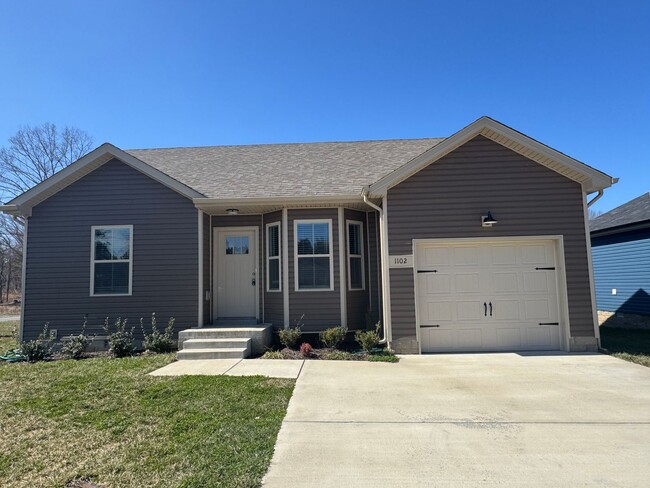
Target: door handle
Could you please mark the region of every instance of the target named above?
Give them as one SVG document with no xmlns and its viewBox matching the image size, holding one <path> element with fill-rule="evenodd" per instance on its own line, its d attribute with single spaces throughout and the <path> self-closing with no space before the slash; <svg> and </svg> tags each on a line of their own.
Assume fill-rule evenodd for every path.
<svg viewBox="0 0 650 488">
<path fill-rule="evenodd" d="M 490 316 L 492 316 L 492 308 L 493 310 L 492 302 L 489 302 Z"/>
<path fill-rule="evenodd" d="M 487 316 L 487 304 L 488 303 L 484 302 L 484 316 Z"/>
<path fill-rule="evenodd" d="M 252 281 L 251 285 L 254 286 L 256 285 L 256 274 L 254 271 L 252 274 Z"/>
</svg>

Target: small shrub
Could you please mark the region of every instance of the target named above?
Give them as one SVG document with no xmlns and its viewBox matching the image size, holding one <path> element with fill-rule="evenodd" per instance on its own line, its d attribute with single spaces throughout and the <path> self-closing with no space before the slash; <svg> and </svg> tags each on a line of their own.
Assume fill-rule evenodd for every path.
<svg viewBox="0 0 650 488">
<path fill-rule="evenodd" d="M 293 328 L 281 329 L 278 334 L 281 343 L 286 347 L 290 349 L 294 349 L 300 338 L 302 334 L 301 327 L 298 326 Z"/>
<path fill-rule="evenodd" d="M 145 350 L 157 353 L 168 353 L 173 351 L 175 346 L 173 338 L 173 329 L 175 318 L 171 317 L 168 322 L 168 325 L 162 333 L 157 329 L 155 313 L 152 313 L 151 320 L 151 334 L 147 334 L 145 331 L 142 317 L 140 320 L 140 324 L 143 336 L 143 346 Z"/>
<path fill-rule="evenodd" d="M 399 362 L 399 357 L 388 351 L 384 351 L 382 352 L 368 355 L 367 360 L 373 362 L 382 362 L 395 363 Z"/>
<path fill-rule="evenodd" d="M 301 355 L 305 358 L 309 358 L 313 356 L 313 350 L 312 346 L 308 343 L 302 343 L 300 347 L 300 351 Z"/>
<path fill-rule="evenodd" d="M 323 355 L 322 359 L 329 360 L 354 360 L 355 358 L 354 354 L 345 351 L 341 351 L 335 350 Z"/>
<path fill-rule="evenodd" d="M 45 360 L 52 356 L 53 342 L 49 332 L 49 323 L 45 323 L 43 330 L 39 335 L 37 339 L 29 341 L 25 341 L 20 344 L 20 352 L 26 357 L 28 361 L 33 362 Z"/>
<path fill-rule="evenodd" d="M 320 332 L 319 337 L 321 341 L 326 347 L 331 349 L 335 349 L 345 340 L 347 333 L 347 328 L 341 326 L 336 327 L 332 327 Z"/>
<path fill-rule="evenodd" d="M 69 339 L 62 344 L 61 352 L 66 358 L 73 359 L 79 359 L 83 358 L 88 347 L 92 340 L 92 338 L 86 335 L 87 321 L 84 321 L 80 335 L 70 335 Z"/>
<path fill-rule="evenodd" d="M 381 338 L 379 332 L 381 326 L 381 322 L 377 322 L 375 326 L 374 330 L 369 330 L 365 331 L 357 330 L 355 333 L 355 341 L 359 344 L 363 351 L 370 353 L 374 349 L 380 344 Z"/>
<path fill-rule="evenodd" d="M 108 335 L 109 351 L 113 356 L 120 358 L 132 355 L 135 350 L 134 335 L 134 326 L 129 331 L 127 328 L 127 319 L 118 318 L 115 323 L 115 332 L 110 333 L 108 323 L 109 320 L 107 316 L 104 323 L 104 329 Z"/>
<path fill-rule="evenodd" d="M 284 354 L 280 351 L 275 351 L 269 350 L 264 353 L 261 357 L 261 359 L 284 359 Z"/>
</svg>

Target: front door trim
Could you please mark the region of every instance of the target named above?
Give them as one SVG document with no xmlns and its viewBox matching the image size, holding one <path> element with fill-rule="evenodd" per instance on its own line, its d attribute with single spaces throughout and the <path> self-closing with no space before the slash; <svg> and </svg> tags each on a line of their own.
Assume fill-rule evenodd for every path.
<svg viewBox="0 0 650 488">
<path fill-rule="evenodd" d="M 558 296 L 558 308 L 561 327 L 560 338 L 560 348 L 564 351 L 570 351 L 570 328 L 566 270 L 563 235 L 535 235 L 533 236 L 508 236 L 457 238 L 428 238 L 412 239 L 412 249 L 414 257 L 414 264 L 413 268 L 416 328 L 416 339 L 418 343 L 419 354 L 422 354 L 422 341 L 420 335 L 421 321 L 419 315 L 418 292 L 417 288 L 418 284 L 418 261 L 417 256 L 419 245 L 426 244 L 480 243 L 503 242 L 537 241 L 541 240 L 553 241 L 555 245 L 556 257 L 556 284 Z"/>
<path fill-rule="evenodd" d="M 219 251 L 220 243 L 218 236 L 218 232 L 233 232 L 244 231 L 253 232 L 255 241 L 254 246 L 251 246 L 255 264 L 255 317 L 259 322 L 260 316 L 260 297 L 259 288 L 260 280 L 263 278 L 260 273 L 259 258 L 259 228 L 256 226 L 229 226 L 225 227 L 212 227 L 213 244 L 212 256 Z M 218 259 L 213 258 L 212 280 L 214 288 L 218 287 Z M 219 299 L 214 289 L 213 292 L 213 316 L 214 320 L 219 319 L 218 306 Z"/>
</svg>

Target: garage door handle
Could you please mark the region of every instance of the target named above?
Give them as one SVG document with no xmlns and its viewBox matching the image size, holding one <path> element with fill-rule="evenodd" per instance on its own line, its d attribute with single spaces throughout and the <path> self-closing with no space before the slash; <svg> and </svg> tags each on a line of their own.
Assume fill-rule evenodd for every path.
<svg viewBox="0 0 650 488">
<path fill-rule="evenodd" d="M 493 306 L 492 308 L 492 304 L 490 301 L 489 306 L 490 312 L 490 316 L 492 316 L 492 312 Z"/>
<path fill-rule="evenodd" d="M 543 325 L 552 325 L 559 326 L 559 323 L 557 322 L 548 322 L 546 323 L 539 323 L 538 325 L 542 326 Z"/>
<path fill-rule="evenodd" d="M 426 328 L 438 328 L 441 326 L 438 324 L 433 324 L 431 325 L 422 325 L 419 327 Z"/>
<path fill-rule="evenodd" d="M 484 302 L 484 316 L 487 316 L 487 304 L 488 303 Z"/>
</svg>

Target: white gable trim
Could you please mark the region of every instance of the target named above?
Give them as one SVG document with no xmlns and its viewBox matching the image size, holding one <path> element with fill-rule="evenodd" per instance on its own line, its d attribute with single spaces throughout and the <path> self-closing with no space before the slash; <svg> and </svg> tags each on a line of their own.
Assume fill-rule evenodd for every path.
<svg viewBox="0 0 650 488">
<path fill-rule="evenodd" d="M 31 215 L 32 208 L 109 161 L 115 158 L 149 177 L 190 199 L 202 197 L 203 195 L 113 145 L 109 143 L 105 143 L 41 183 L 15 198 L 6 205 L 1 208 L 4 212 L 25 215 Z"/>
<path fill-rule="evenodd" d="M 486 137 L 581 184 L 585 191 L 589 193 L 609 187 L 613 184 L 613 179 L 609 176 L 500 123 L 488 117 L 484 116 L 415 158 L 401 167 L 380 179 L 369 187 L 368 194 L 373 197 L 379 197 L 386 194 L 387 190 L 408 178 L 430 164 L 441 158 L 478 135 Z"/>
</svg>

